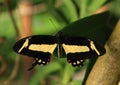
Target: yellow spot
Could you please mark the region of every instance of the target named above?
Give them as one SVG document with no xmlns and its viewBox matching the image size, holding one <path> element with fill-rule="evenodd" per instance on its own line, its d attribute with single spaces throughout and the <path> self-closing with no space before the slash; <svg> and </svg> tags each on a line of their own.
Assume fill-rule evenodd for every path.
<svg viewBox="0 0 120 85">
<path fill-rule="evenodd" d="M 19 50 L 18 53 L 20 53 L 22 49 L 27 47 L 29 42 L 29 39 L 26 39 L 26 40 L 22 46 Z"/>
<path fill-rule="evenodd" d="M 96 51 L 96 52 L 99 56 L 100 54 L 96 47 L 95 46 L 93 41 L 91 41 L 90 44 L 91 49 Z"/>
</svg>

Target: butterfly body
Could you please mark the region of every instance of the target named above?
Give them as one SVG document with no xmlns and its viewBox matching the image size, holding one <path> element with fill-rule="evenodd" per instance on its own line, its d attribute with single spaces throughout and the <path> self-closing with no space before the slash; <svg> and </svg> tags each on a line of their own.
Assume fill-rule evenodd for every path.
<svg viewBox="0 0 120 85">
<path fill-rule="evenodd" d="M 68 63 L 71 63 L 73 67 L 74 66 L 82 66 L 84 61 L 84 59 L 86 59 L 99 56 L 103 55 L 105 52 L 105 48 L 101 46 L 95 42 L 89 39 L 88 39 L 81 37 L 65 36 L 57 35 L 59 36 L 42 35 L 33 35 L 35 36 L 30 36 L 22 39 L 17 42 L 16 43 L 13 48 L 13 49 L 16 53 L 29 56 L 33 57 L 35 61 L 32 65 L 32 67 L 28 70 L 31 70 L 35 65 L 39 64 L 39 65 L 41 64 L 46 65 L 49 61 L 50 63 L 51 56 L 55 49 L 56 48 L 58 48 L 58 56 L 62 55 L 61 54 L 61 51 L 63 48 L 66 54 Z"/>
</svg>

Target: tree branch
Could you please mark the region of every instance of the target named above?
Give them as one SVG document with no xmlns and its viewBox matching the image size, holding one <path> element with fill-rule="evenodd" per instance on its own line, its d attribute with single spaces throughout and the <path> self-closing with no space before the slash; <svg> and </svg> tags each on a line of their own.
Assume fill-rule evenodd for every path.
<svg viewBox="0 0 120 85">
<path fill-rule="evenodd" d="M 86 82 L 86 85 L 118 85 L 118 83 L 120 79 L 120 20 L 119 20 L 113 32 L 106 45 L 106 47 L 105 45 L 107 51 L 106 54 L 101 57 L 99 57 L 92 70 Z"/>
</svg>

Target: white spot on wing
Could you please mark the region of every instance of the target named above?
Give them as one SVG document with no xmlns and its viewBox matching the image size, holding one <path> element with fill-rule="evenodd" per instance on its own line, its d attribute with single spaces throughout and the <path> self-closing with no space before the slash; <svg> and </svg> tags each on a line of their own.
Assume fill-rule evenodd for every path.
<svg viewBox="0 0 120 85">
<path fill-rule="evenodd" d="M 79 60 L 82 62 L 83 62 L 83 60 Z"/>
<path fill-rule="evenodd" d="M 18 53 L 20 53 L 22 49 L 28 46 L 29 40 L 30 39 L 26 39 L 24 43 L 20 49 L 19 49 Z"/>
<path fill-rule="evenodd" d="M 63 47 L 66 53 L 66 54 L 70 53 L 83 52 L 87 52 L 91 50 L 86 46 L 74 45 L 70 45 L 62 44 Z"/>
<path fill-rule="evenodd" d="M 77 60 L 77 64 L 80 64 L 82 62 L 78 61 Z"/>
<path fill-rule="evenodd" d="M 42 60 L 41 59 L 37 61 L 39 62 L 40 64 Z"/>
<path fill-rule="evenodd" d="M 48 52 L 52 54 L 55 49 L 57 45 L 58 44 L 32 44 L 27 48 L 30 50 L 37 51 Z"/>
<path fill-rule="evenodd" d="M 38 60 L 38 58 L 34 58 L 37 60 Z"/>
<path fill-rule="evenodd" d="M 45 61 L 42 61 L 43 64 L 45 64 Z"/>
<path fill-rule="evenodd" d="M 96 51 L 96 52 L 99 56 L 100 54 L 96 47 L 95 46 L 93 41 L 91 41 L 90 44 L 91 49 Z"/>
</svg>

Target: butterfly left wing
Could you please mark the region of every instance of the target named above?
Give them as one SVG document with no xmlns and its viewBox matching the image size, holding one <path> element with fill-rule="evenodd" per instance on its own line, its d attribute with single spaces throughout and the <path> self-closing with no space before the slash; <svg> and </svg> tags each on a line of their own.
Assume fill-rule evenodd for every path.
<svg viewBox="0 0 120 85">
<path fill-rule="evenodd" d="M 106 52 L 104 47 L 101 46 L 95 42 L 91 40 L 81 37 L 66 37 L 62 38 L 62 43 L 63 41 L 62 46 L 64 48 L 65 52 L 67 55 L 67 59 L 68 63 L 70 63 L 74 66 L 82 66 L 85 59 L 96 57 L 100 56 L 104 54 Z"/>
<path fill-rule="evenodd" d="M 34 58 L 35 62 L 33 63 L 31 68 L 28 70 L 30 70 L 36 66 L 37 64 L 41 65 L 39 64 L 46 65 L 49 61 L 50 63 L 50 57 L 55 49 L 57 45 L 56 41 L 56 37 L 47 35 L 38 35 L 34 36 L 30 36 L 22 39 L 17 42 L 16 43 L 13 48 L 13 49 L 16 53 L 29 56 Z"/>
</svg>

